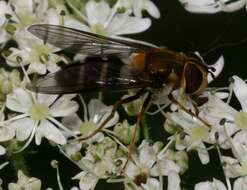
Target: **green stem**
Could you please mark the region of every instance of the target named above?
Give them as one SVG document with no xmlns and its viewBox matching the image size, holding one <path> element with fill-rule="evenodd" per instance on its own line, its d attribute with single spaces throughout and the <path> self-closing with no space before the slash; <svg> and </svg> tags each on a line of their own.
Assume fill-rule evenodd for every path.
<svg viewBox="0 0 247 190">
<path fill-rule="evenodd" d="M 25 153 L 23 152 L 16 154 L 9 154 L 8 156 L 10 160 L 10 162 L 12 166 L 15 170 L 17 172 L 18 170 L 22 170 L 25 175 L 29 176 L 29 170 L 26 163 L 25 158 Z"/>
<path fill-rule="evenodd" d="M 100 92 L 98 94 L 98 99 L 101 101 L 103 101 L 103 94 L 104 93 Z"/>
<path fill-rule="evenodd" d="M 146 114 L 145 116 L 144 114 L 142 121 L 142 127 L 143 135 L 145 139 L 150 139 L 149 128 L 147 122 Z"/>
</svg>

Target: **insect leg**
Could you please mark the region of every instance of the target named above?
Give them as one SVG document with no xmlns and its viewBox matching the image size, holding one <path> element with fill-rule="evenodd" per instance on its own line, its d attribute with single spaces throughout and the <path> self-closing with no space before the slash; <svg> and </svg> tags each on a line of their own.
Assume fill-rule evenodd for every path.
<svg viewBox="0 0 247 190">
<path fill-rule="evenodd" d="M 190 115 L 197 118 L 199 120 L 208 127 L 211 128 L 212 126 L 196 114 L 194 113 L 190 110 L 185 107 L 177 100 L 176 100 L 172 94 L 169 94 L 168 97 L 171 101 L 173 103 L 177 105 L 184 111 Z"/>
<path fill-rule="evenodd" d="M 121 99 L 115 102 L 115 104 L 114 104 L 110 114 L 102 123 L 98 128 L 89 135 L 85 137 L 81 138 L 79 138 L 81 142 L 82 141 L 86 140 L 92 137 L 102 130 L 109 121 L 113 118 L 115 113 L 120 105 L 130 102 L 131 102 L 137 99 L 142 95 L 147 92 L 147 90 L 143 88 L 134 95 L 123 99 Z"/>
<path fill-rule="evenodd" d="M 141 110 L 138 115 L 136 125 L 134 129 L 133 136 L 132 134 L 131 144 L 129 146 L 128 156 L 126 161 L 123 167 L 122 172 L 124 171 L 127 165 L 129 160 L 130 160 L 131 154 L 135 143 L 137 130 L 140 126 L 141 121 L 148 106 L 150 102 L 152 93 L 150 92 L 148 92 L 148 95 L 143 104 Z"/>
</svg>

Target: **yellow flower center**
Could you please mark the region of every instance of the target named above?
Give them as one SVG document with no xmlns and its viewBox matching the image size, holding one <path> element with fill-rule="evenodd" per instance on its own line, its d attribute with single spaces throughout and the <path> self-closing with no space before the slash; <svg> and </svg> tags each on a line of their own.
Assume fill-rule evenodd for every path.
<svg viewBox="0 0 247 190">
<path fill-rule="evenodd" d="M 234 119 L 235 121 L 236 126 L 241 129 L 247 129 L 247 113 L 245 112 L 240 112 L 236 114 Z"/>
<path fill-rule="evenodd" d="M 48 106 L 47 106 L 43 104 L 35 104 L 29 109 L 29 113 L 32 119 L 36 120 L 34 121 L 39 121 L 48 117 L 49 115 L 49 110 Z"/>
<path fill-rule="evenodd" d="M 102 35 L 107 35 L 107 33 L 103 25 L 97 24 L 93 25 L 91 28 L 91 32 Z"/>
<path fill-rule="evenodd" d="M 95 123 L 88 121 L 90 122 L 86 122 L 82 123 L 82 125 L 80 127 L 80 131 L 83 136 L 86 136 L 93 132 L 97 127 Z"/>
<path fill-rule="evenodd" d="M 189 129 L 185 131 L 191 136 L 191 141 L 194 142 L 200 140 L 206 139 L 208 137 L 208 133 L 209 133 L 208 129 L 205 128 L 201 126 L 194 126 Z"/>
<path fill-rule="evenodd" d="M 242 163 L 241 166 L 241 171 L 242 175 L 247 175 L 247 161 L 246 161 Z"/>
<path fill-rule="evenodd" d="M 47 45 L 41 44 L 41 45 L 39 44 L 35 44 L 37 45 L 33 45 L 32 49 L 30 49 L 30 58 L 34 63 L 35 61 L 38 62 L 47 63 L 49 60 L 49 52 L 51 52 L 52 51 L 50 47 Z"/>
</svg>

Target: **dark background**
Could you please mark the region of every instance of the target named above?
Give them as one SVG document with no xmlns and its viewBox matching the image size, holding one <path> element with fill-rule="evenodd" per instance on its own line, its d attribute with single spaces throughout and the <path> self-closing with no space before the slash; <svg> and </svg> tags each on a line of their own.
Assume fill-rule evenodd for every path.
<svg viewBox="0 0 247 190">
<path fill-rule="evenodd" d="M 131 37 L 153 43 L 160 46 L 165 46 L 171 49 L 184 52 L 197 51 L 203 54 L 209 50 L 219 46 L 223 46 L 212 51 L 203 57 L 208 64 L 213 64 L 222 53 L 225 59 L 225 67 L 221 75 L 210 86 L 227 86 L 229 77 L 236 74 L 245 79 L 247 78 L 247 69 L 246 65 L 247 61 L 247 43 L 239 43 L 247 38 L 247 28 L 246 24 L 247 18 L 247 12 L 243 9 L 233 13 L 203 14 L 193 14 L 186 12 L 177 0 L 161 0 L 155 2 L 161 13 L 161 19 L 157 20 L 153 19 L 152 27 L 147 31 L 141 34 L 131 35 Z M 63 184 L 65 189 L 69 189 L 73 184 L 70 178 L 79 172 L 80 170 L 60 154 L 56 148 L 50 148 L 45 142 L 40 146 L 29 147 L 29 151 L 38 151 L 39 153 L 24 155 L 26 163 L 30 167 L 29 174 L 42 179 L 43 187 L 52 187 L 58 189 L 56 183 L 56 175 L 55 170 L 50 167 L 50 160 L 57 159 L 60 163 Z M 201 165 L 195 153 L 190 153 L 190 169 L 182 178 L 187 182 L 183 185 L 188 189 L 193 189 L 195 183 L 215 177 L 223 180 L 222 170 L 219 166 L 219 161 L 214 150 L 210 152 L 211 158 L 211 164 L 204 166 Z M 162 121 L 159 116 L 154 116 L 158 118 L 148 118 L 148 122 L 154 126 L 151 131 L 153 138 L 158 140 L 162 140 Z M 1 170 L 0 176 L 7 182 L 13 181 L 15 171 L 10 165 Z M 98 186 L 101 190 L 115 187 L 103 185 L 101 182 Z M 224 44 L 231 44 L 231 46 L 224 46 Z M 0 158 L 1 163 L 5 158 Z M 74 184 L 79 184 L 75 180 Z M 6 187 L 6 183 L 4 183 L 5 189 Z"/>
</svg>

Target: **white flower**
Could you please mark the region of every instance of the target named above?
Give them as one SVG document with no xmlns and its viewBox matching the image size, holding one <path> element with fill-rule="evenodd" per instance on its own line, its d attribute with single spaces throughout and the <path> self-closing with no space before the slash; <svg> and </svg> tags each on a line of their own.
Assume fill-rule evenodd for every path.
<svg viewBox="0 0 247 190">
<path fill-rule="evenodd" d="M 105 179 L 113 175 L 113 176 L 120 172 L 118 172 L 121 164 L 116 164 L 118 159 L 117 154 L 117 145 L 114 141 L 107 137 L 105 138 L 99 142 L 92 144 L 88 144 L 88 146 L 85 151 L 86 155 L 81 158 L 82 159 L 76 162 L 76 163 L 83 171 L 76 175 L 73 179 L 77 179 L 80 180 L 79 185 L 81 189 L 90 190 L 94 189 L 99 179 Z"/>
<path fill-rule="evenodd" d="M 21 67 L 21 63 L 24 67 L 25 65 L 29 65 L 27 71 L 28 74 L 35 73 L 42 74 L 46 74 L 48 69 L 49 72 L 54 72 L 58 70 L 59 70 L 59 68 L 56 63 L 57 63 L 63 59 L 59 56 L 51 52 L 58 50 L 52 46 L 48 44 L 44 44 L 41 40 L 37 39 L 32 39 L 26 38 L 26 39 L 21 42 L 23 43 L 19 43 L 19 47 L 17 48 L 10 48 L 11 53 L 7 58 L 6 56 L 6 61 L 10 66 L 15 67 Z"/>
<path fill-rule="evenodd" d="M 81 156 L 74 161 L 83 171 L 72 178 L 80 180 L 79 185 L 81 189 L 90 190 L 94 189 L 99 179 L 103 179 L 107 178 L 111 174 L 117 172 L 117 166 L 115 164 L 117 147 L 115 142 L 108 137 L 104 137 L 103 133 L 98 132 L 98 134 L 84 142 L 70 141 L 62 148 L 65 150 L 64 152 L 68 157 L 73 159 L 76 155 L 80 154 L 82 147 L 85 155 Z M 99 127 L 104 120 L 111 114 L 112 106 L 108 106 L 104 105 L 101 101 L 97 99 L 93 99 L 89 101 L 87 108 L 83 99 L 81 98 L 83 106 L 84 114 L 83 121 L 75 113 L 67 117 L 63 118 L 63 124 L 69 127 L 73 131 L 84 136 L 90 135 L 93 131 Z M 113 117 L 105 126 L 105 128 L 110 127 L 114 125 L 118 122 L 119 117 L 117 111 Z"/>
<path fill-rule="evenodd" d="M 224 168 L 223 166 L 225 172 L 228 177 L 233 178 L 241 176 L 246 176 L 247 174 L 247 145 L 246 147 L 247 139 L 246 141 L 247 137 L 246 131 L 241 131 L 234 135 L 232 142 L 231 140 L 232 150 L 233 154 L 237 159 L 229 157 L 223 157 L 224 164 Z"/>
<path fill-rule="evenodd" d="M 154 178 L 149 178 L 145 184 L 142 184 L 143 189 L 146 190 L 160 190 L 160 184 L 158 180 Z"/>
<path fill-rule="evenodd" d="M 18 181 L 15 183 L 9 183 L 8 185 L 8 189 L 11 190 L 23 189 L 28 190 L 40 190 L 41 188 L 41 181 L 39 179 L 32 177 L 31 178 L 26 176 L 26 174 L 25 176 L 21 170 L 19 170 L 18 173 Z"/>
<path fill-rule="evenodd" d="M 98 181 L 98 178 L 88 172 L 84 171 L 80 173 L 73 177 L 72 179 L 75 179 L 80 180 L 79 185 L 80 189 L 87 190 L 93 190 L 95 187 Z"/>
<path fill-rule="evenodd" d="M 132 14 L 132 12 L 135 16 L 140 18 L 143 17 L 143 11 L 147 11 L 148 14 L 157 19 L 160 18 L 160 13 L 156 5 L 150 0 L 118 0 L 116 4 L 118 4 L 118 8 L 119 6 L 120 10 L 123 10 L 129 14 Z"/>
<path fill-rule="evenodd" d="M 52 46 L 44 43 L 40 40 L 35 37 L 25 29 L 33 24 L 38 23 L 60 24 L 61 22 L 60 15 L 55 11 L 57 10 L 48 7 L 48 2 L 47 0 L 36 2 L 29 0 L 11 0 L 12 5 L 17 16 L 12 25 L 13 38 L 18 43 L 18 48 L 9 48 L 11 54 L 6 57 L 6 61 L 10 66 L 19 67 L 23 65 L 29 65 L 27 73 L 33 73 L 46 74 L 47 70 L 50 72 L 55 72 L 60 68 L 55 64 L 60 61 L 64 61 L 63 58 L 53 53 L 59 49 Z"/>
<path fill-rule="evenodd" d="M 138 33 L 144 31 L 151 26 L 151 20 L 148 18 L 141 18 L 130 16 L 127 12 L 121 13 L 118 12 L 118 3 L 111 8 L 105 1 L 101 1 L 97 2 L 93 0 L 89 0 L 85 6 L 85 14 L 83 17 L 84 23 L 79 22 L 75 20 L 71 20 L 67 19 L 65 22 L 65 25 L 70 27 L 92 32 L 108 36 L 113 36 L 117 35 L 126 34 Z"/>
<path fill-rule="evenodd" d="M 0 44 L 4 43 L 5 42 L 9 39 L 9 36 L 6 31 L 5 28 L 8 22 L 7 18 L 5 17 L 7 16 L 11 16 L 13 13 L 11 8 L 9 4 L 4 1 L 0 1 Z"/>
<path fill-rule="evenodd" d="M 0 27 L 1 27 L 5 24 L 7 17 L 6 19 L 6 15 L 7 13 L 10 17 L 12 13 L 13 14 L 12 10 L 9 4 L 4 1 L 0 1 Z"/>
<path fill-rule="evenodd" d="M 228 140 L 229 137 L 238 131 L 238 129 L 234 123 L 233 124 L 234 116 L 239 112 L 233 108 L 228 104 L 222 100 L 218 97 L 217 98 L 217 94 L 212 94 L 209 92 L 207 96 L 208 98 L 208 102 L 202 106 L 199 116 L 208 122 L 212 127 L 210 131 L 209 139 L 211 140 L 211 143 L 217 143 L 221 148 L 225 149 L 229 149 L 231 146 Z"/>
<path fill-rule="evenodd" d="M 150 0 L 132 0 L 133 4 L 133 11 L 136 16 L 141 17 L 142 17 L 142 11 L 145 10 L 153 17 L 157 19 L 160 18 L 160 13 L 158 9 L 154 3 Z"/>
<path fill-rule="evenodd" d="M 209 101 L 204 105 L 201 116 L 205 118 L 208 122 L 212 124 L 212 128 L 210 134 L 210 139 L 216 143 L 222 148 L 227 149 L 231 148 L 233 154 L 236 158 L 223 157 L 224 165 L 224 170 L 227 176 L 233 178 L 233 177 L 244 176 L 247 174 L 247 145 L 247 135 L 246 131 L 247 127 L 247 100 L 246 102 L 247 94 L 247 84 L 243 80 L 236 76 L 233 76 L 233 82 L 230 86 L 232 89 L 242 108 L 242 110 L 238 111 L 231 107 L 228 103 L 221 100 L 211 93 L 209 96 Z"/>
<path fill-rule="evenodd" d="M 166 122 L 165 127 L 167 129 L 172 128 L 174 124 L 178 127 L 182 127 L 180 128 L 184 130 L 178 134 L 175 134 L 176 143 L 175 145 L 177 150 L 184 150 L 186 149 L 187 151 L 192 150 L 196 150 L 200 159 L 203 164 L 207 164 L 209 161 L 209 155 L 204 143 L 206 143 L 204 142 L 210 143 L 209 134 L 209 129 L 205 126 L 199 121 L 195 118 L 180 110 L 181 111 L 175 112 L 173 112 L 168 114 L 169 118 Z"/>
<path fill-rule="evenodd" d="M 0 156 L 5 154 L 6 152 L 5 148 L 4 147 L 0 145 Z"/>
<path fill-rule="evenodd" d="M 237 179 L 236 179 L 233 186 L 233 190 L 244 190 L 247 186 L 247 177 L 241 177 Z"/>
<path fill-rule="evenodd" d="M 50 23 L 54 23 L 54 24 L 58 22 L 59 18 L 58 14 L 54 14 L 50 12 L 52 11 L 56 11 L 53 9 L 49 9 L 49 5 L 47 0 L 40 1 L 24 0 L 10 0 L 10 4 L 14 7 L 14 11 L 16 16 L 15 25 L 17 28 L 17 30 L 22 30 L 31 25 L 31 24 L 47 22 Z M 52 15 L 54 17 L 49 17 Z"/>
<path fill-rule="evenodd" d="M 223 167 L 226 177 L 230 178 L 234 178 L 242 176 L 246 176 L 247 172 L 247 162 L 245 162 L 241 164 L 240 163 L 237 159 L 227 156 L 222 156 L 222 161 Z"/>
<path fill-rule="evenodd" d="M 15 134 L 14 130 L 5 126 L 5 125 L 1 126 L 0 127 L 0 142 L 8 141 L 9 140 L 13 138 L 14 138 Z M 4 116 L 3 112 L 5 108 L 5 106 L 1 109 L 0 114 L 0 122 L 4 121 Z M 0 155 L 4 155 L 6 153 L 6 149 L 2 146 L 0 144 Z"/>
<path fill-rule="evenodd" d="M 231 146 L 233 152 L 238 159 L 242 160 L 246 160 L 244 153 L 241 157 L 241 153 L 242 153 L 247 151 L 242 151 L 247 148 L 244 147 L 246 134 L 244 130 L 247 129 L 247 123 L 246 125 L 247 117 L 247 103 L 246 99 L 247 95 L 247 84 L 243 80 L 236 76 L 232 76 L 234 81 L 232 85 L 233 91 L 239 102 L 243 110 L 238 111 L 233 108 L 229 105 L 213 95 L 209 95 L 209 101 L 204 106 L 202 110 L 202 115 L 206 120 L 212 124 L 211 136 L 211 140 L 219 141 L 218 142 L 221 148 L 230 148 Z M 234 134 L 233 141 L 231 138 Z M 215 137 L 217 132 L 217 140 Z"/>
<path fill-rule="evenodd" d="M 213 77 L 210 72 L 208 75 L 208 83 L 212 82 L 215 78 L 219 76 L 219 75 L 222 71 L 225 63 L 224 59 L 225 58 L 221 55 L 216 62 L 212 65 L 209 66 L 215 70 L 211 71 L 214 76 L 214 77 L 213 79 Z M 201 56 L 198 54 L 197 54 L 197 55 Z"/>
<path fill-rule="evenodd" d="M 228 188 L 227 189 L 223 182 L 220 181 L 214 178 L 212 182 L 208 181 L 204 182 L 201 182 L 195 185 L 195 189 L 193 190 L 226 190 L 231 188 L 233 190 L 245 190 L 247 186 L 247 177 L 240 177 L 242 178 L 238 178 L 234 181 L 233 188 L 230 187 Z"/>
<path fill-rule="evenodd" d="M 100 100 L 96 99 L 91 99 L 87 107 L 84 104 L 84 115 L 83 122 L 79 117 L 79 116 L 75 114 L 63 118 L 63 122 L 65 126 L 68 126 L 71 130 L 75 131 L 79 134 L 83 135 L 85 137 L 89 135 L 101 125 L 110 114 L 112 109 L 112 106 L 107 106 L 103 104 Z M 117 112 L 116 112 L 111 120 L 110 119 L 104 127 L 105 128 L 107 128 L 113 126 L 118 122 L 119 116 Z M 93 139 L 95 139 L 93 141 L 102 139 L 103 138 L 102 133 L 98 133 Z"/>
<path fill-rule="evenodd" d="M 227 190 L 224 184 L 225 183 L 223 183 L 220 181 L 214 178 L 213 177 L 213 181 L 211 182 L 207 181 L 205 182 L 201 182 L 195 185 L 195 190 Z"/>
<path fill-rule="evenodd" d="M 126 174 L 135 184 L 135 185 L 144 187 L 146 189 L 156 189 L 153 187 L 157 187 L 157 183 L 161 183 L 153 177 L 160 176 L 168 176 L 168 189 L 171 190 L 176 189 L 180 189 L 180 179 L 178 174 L 180 170 L 179 166 L 172 160 L 170 158 L 169 151 L 157 150 L 155 143 L 152 147 L 145 139 L 139 147 L 138 146 L 137 155 L 132 155 L 134 161 L 129 161 L 129 162 L 126 168 Z M 125 184 L 128 185 L 128 183 Z"/>
<path fill-rule="evenodd" d="M 238 133 L 234 135 L 232 143 L 234 144 L 234 148 L 233 153 L 235 154 L 236 158 L 242 159 L 238 161 L 246 161 L 247 163 L 247 132 L 246 130 L 240 131 L 239 131 Z"/>
<path fill-rule="evenodd" d="M 238 100 L 241 105 L 242 109 L 243 112 L 247 112 L 247 84 L 242 79 L 237 76 L 234 76 L 232 77 L 234 81 L 233 86 L 233 90 Z"/>
<path fill-rule="evenodd" d="M 18 86 L 20 86 L 21 82 L 20 73 L 19 71 L 14 69 L 9 72 L 7 71 L 3 68 L 1 68 L 0 71 L 0 92 L 4 97 L 3 96 L 4 100 L 5 100 L 5 96 L 13 91 L 13 89 L 17 87 Z"/>
<path fill-rule="evenodd" d="M 234 1 L 228 0 L 217 0 L 219 1 L 213 0 L 179 0 L 185 8 L 187 11 L 195 13 L 206 13 L 211 14 L 223 11 L 224 12 L 233 12 L 238 10 L 242 8 L 246 5 L 246 1 L 244 0 L 238 0 Z"/>
<path fill-rule="evenodd" d="M 20 88 L 16 88 L 13 93 L 8 95 L 6 103 L 7 108 L 21 114 L 3 122 L 6 126 L 14 129 L 16 136 L 17 140 L 23 141 L 29 138 L 26 145 L 30 143 L 33 137 L 35 136 L 35 141 L 38 146 L 41 142 L 42 137 L 46 137 L 46 138 L 55 142 L 59 144 L 65 144 L 66 140 L 62 132 L 64 131 L 71 134 L 72 133 L 54 118 L 59 117 L 64 117 L 69 115 L 75 112 L 78 108 L 78 104 L 74 101 L 70 100 L 75 96 L 73 95 L 65 95 L 59 98 L 58 99 L 58 95 L 52 95 L 36 94 L 32 93 Z"/>
</svg>

